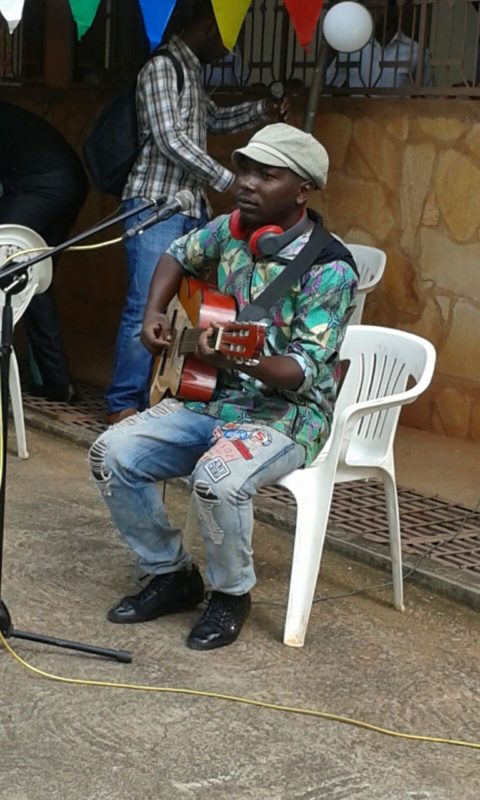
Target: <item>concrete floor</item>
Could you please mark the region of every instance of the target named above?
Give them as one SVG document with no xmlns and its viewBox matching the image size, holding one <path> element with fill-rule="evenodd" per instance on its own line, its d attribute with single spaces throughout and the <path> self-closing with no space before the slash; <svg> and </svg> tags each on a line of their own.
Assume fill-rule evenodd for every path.
<svg viewBox="0 0 480 800">
<path fill-rule="evenodd" d="M 120 595 L 132 589 L 132 559 L 115 534 L 94 486 L 88 480 L 84 449 L 41 432 L 29 430 L 29 461 L 9 456 L 3 594 L 17 628 L 132 650 L 135 659 L 130 666 L 14 639 L 9 641 L 28 662 L 57 675 L 172 687 L 186 687 L 245 696 L 269 702 L 328 711 L 402 731 L 480 741 L 479 614 L 407 584 L 405 614 L 399 614 L 390 606 L 390 589 L 314 606 L 305 647 L 299 651 L 282 646 L 281 639 L 292 541 L 288 534 L 258 523 L 255 538 L 258 579 L 252 613 L 239 640 L 229 648 L 206 654 L 185 649 L 184 640 L 198 613 L 193 612 L 138 626 L 113 626 L 105 620 L 105 611 Z M 158 800 L 479 800 L 479 750 L 396 739 L 331 721 L 206 698 L 61 684 L 35 677 L 0 649 L 0 689 L 2 706 L 0 800 Z M 384 582 L 385 574 L 328 552 L 324 559 L 319 589 L 323 596 Z M 169 488 L 168 503 L 174 518 L 182 522 L 187 500 L 180 488 Z"/>
</svg>

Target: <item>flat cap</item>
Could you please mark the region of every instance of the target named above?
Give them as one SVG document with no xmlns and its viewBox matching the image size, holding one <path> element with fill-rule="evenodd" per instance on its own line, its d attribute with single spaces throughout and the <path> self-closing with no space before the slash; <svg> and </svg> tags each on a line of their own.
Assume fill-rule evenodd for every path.
<svg viewBox="0 0 480 800">
<path fill-rule="evenodd" d="M 324 147 L 310 134 L 306 133 L 300 129 L 285 123 L 276 123 L 264 127 L 253 136 L 245 147 L 235 150 L 232 155 L 232 162 L 237 168 L 240 164 L 241 157 L 245 156 L 260 163 L 270 166 L 288 168 L 304 179 L 313 181 L 317 188 L 322 188 L 326 185 L 329 163 L 328 155 Z"/>
</svg>

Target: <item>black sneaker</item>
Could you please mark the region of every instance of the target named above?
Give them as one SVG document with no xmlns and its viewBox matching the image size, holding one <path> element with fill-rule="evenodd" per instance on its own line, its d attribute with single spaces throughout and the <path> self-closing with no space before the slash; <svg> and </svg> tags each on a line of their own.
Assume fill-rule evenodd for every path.
<svg viewBox="0 0 480 800">
<path fill-rule="evenodd" d="M 187 646 L 192 649 L 199 650 L 210 650 L 222 647 L 233 643 L 238 636 L 251 608 L 251 600 L 249 592 L 241 596 L 228 595 L 214 590 L 211 594 L 207 608 L 191 631 L 187 640 Z"/>
<path fill-rule="evenodd" d="M 110 609 L 107 615 L 108 620 L 115 623 L 136 623 L 152 620 L 158 617 L 191 609 L 204 599 L 205 593 L 203 580 L 196 566 L 192 566 L 190 569 L 154 576 L 145 587 L 136 595 L 123 597 L 117 605 Z"/>
</svg>

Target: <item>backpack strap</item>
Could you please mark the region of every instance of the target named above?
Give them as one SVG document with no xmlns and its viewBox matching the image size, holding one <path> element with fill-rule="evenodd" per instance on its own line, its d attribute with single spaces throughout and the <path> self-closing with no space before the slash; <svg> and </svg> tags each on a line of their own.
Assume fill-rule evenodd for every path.
<svg viewBox="0 0 480 800">
<path fill-rule="evenodd" d="M 335 258 L 343 260 L 350 264 L 358 276 L 357 268 L 350 252 L 325 229 L 322 218 L 314 212 L 308 209 L 309 216 L 315 220 L 315 225 L 308 241 L 294 259 L 286 262 L 286 267 L 258 297 L 254 302 L 243 308 L 237 317 L 237 321 L 250 321 L 255 322 L 268 318 L 270 309 L 313 264 L 320 264 L 327 263 Z M 332 253 L 332 242 L 335 250 Z"/>
<path fill-rule="evenodd" d="M 176 71 L 178 95 L 182 92 L 184 85 L 184 71 L 182 65 L 177 57 L 169 50 L 167 46 L 160 46 L 153 51 L 151 58 L 155 58 L 158 56 L 162 56 L 168 58 Z"/>
<path fill-rule="evenodd" d="M 289 261 L 286 267 L 259 296 L 255 302 L 244 307 L 237 317 L 237 321 L 259 321 L 268 317 L 268 312 L 279 299 L 284 296 L 290 287 L 315 263 L 324 247 L 329 240 L 330 234 L 321 224 L 317 222 L 306 244 L 293 260 Z"/>
<path fill-rule="evenodd" d="M 177 91 L 180 96 L 184 86 L 184 73 L 183 68 L 178 58 L 164 45 L 156 48 L 150 55 L 149 61 L 157 57 L 164 57 L 169 59 L 175 69 L 177 81 Z M 139 145 L 137 151 L 137 155 L 150 137 L 149 133 L 144 140 Z M 134 98 L 136 94 L 136 78 L 133 89 Z"/>
</svg>

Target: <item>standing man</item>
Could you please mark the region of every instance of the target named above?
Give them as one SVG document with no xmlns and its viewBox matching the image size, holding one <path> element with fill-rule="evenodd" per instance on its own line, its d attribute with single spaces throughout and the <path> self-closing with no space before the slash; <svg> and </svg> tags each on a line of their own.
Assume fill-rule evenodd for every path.
<svg viewBox="0 0 480 800">
<path fill-rule="evenodd" d="M 117 623 L 137 623 L 195 607 L 204 597 L 203 579 L 183 546 L 181 531 L 170 524 L 156 482 L 189 474 L 206 550 L 207 574 L 212 591 L 208 606 L 189 634 L 186 645 L 195 650 L 209 650 L 231 644 L 237 637 L 250 611 L 250 592 L 256 581 L 252 545 L 253 521 L 252 499 L 259 488 L 312 461 L 328 440 L 337 389 L 339 352 L 356 294 L 357 278 L 351 253 L 329 233 L 315 261 L 270 309 L 264 351 L 256 365 L 233 362 L 211 348 L 212 327 L 201 334 L 195 356 L 218 370 L 217 388 L 210 402 L 181 402 L 171 397 L 103 433 L 90 450 L 90 466 L 117 528 L 138 557 L 139 566 L 151 579 L 137 595 L 125 597 L 108 612 L 108 620 Z M 239 311 L 254 302 L 308 242 L 318 218 L 305 208 L 311 190 L 325 186 L 328 168 L 327 151 L 310 135 L 282 122 L 261 129 L 245 147 L 233 153 L 233 163 L 239 170 L 236 193 L 238 211 L 221 217 L 173 242 L 156 267 L 144 319 L 142 339 L 152 354 L 159 354 L 169 345 L 170 323 L 164 312 L 185 274 L 203 279 L 212 263 L 216 263 L 219 290 L 235 297 Z M 284 230 L 277 240 L 278 252 L 268 256 L 259 252 L 260 228 L 273 225 Z"/>
<path fill-rule="evenodd" d="M 36 114 L 8 102 L 0 102 L 0 224 L 10 223 L 24 225 L 39 233 L 49 246 L 56 246 L 66 239 L 85 201 L 88 190 L 88 180 L 79 157 L 70 145 L 55 128 Z M 30 387 L 32 392 L 53 401 L 72 402 L 77 398 L 62 345 L 59 321 L 51 285 L 47 291 L 33 297 L 23 317 L 31 349 L 42 380 L 41 384 Z"/>
<path fill-rule="evenodd" d="M 179 213 L 127 241 L 126 249 L 129 284 L 116 344 L 113 379 L 106 395 L 108 410 L 107 423 L 112 424 L 147 407 L 151 357 L 140 341 L 142 319 L 151 279 L 159 258 L 174 239 L 205 223 L 209 215 L 205 192 L 206 185 L 220 192 L 229 192 L 234 182 L 234 174 L 207 154 L 207 132 L 222 134 L 247 128 L 280 113 L 287 114 L 288 104 L 266 100 L 244 103 L 231 107 L 218 107 L 202 88 L 203 65 L 217 61 L 225 52 L 210 0 L 180 0 L 166 34 L 166 47 L 172 58 L 160 54 L 150 59 L 139 73 L 137 84 L 137 102 L 139 138 L 143 145 L 122 193 L 125 211 L 142 205 L 142 198 L 157 198 L 166 194 L 171 200 L 180 189 L 190 189 L 194 197 L 194 206 L 184 213 Z M 128 220 L 128 228 L 150 215 L 148 211 Z"/>
</svg>

